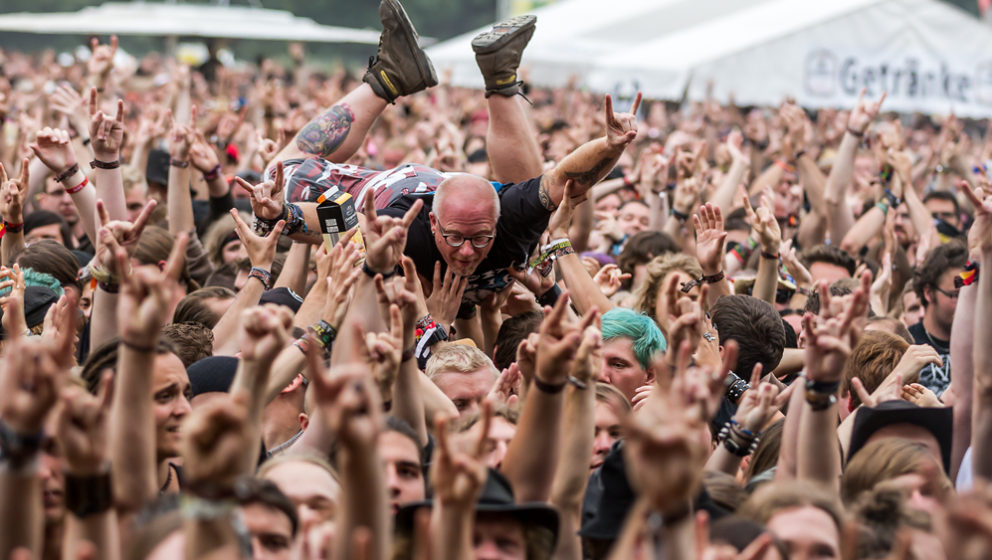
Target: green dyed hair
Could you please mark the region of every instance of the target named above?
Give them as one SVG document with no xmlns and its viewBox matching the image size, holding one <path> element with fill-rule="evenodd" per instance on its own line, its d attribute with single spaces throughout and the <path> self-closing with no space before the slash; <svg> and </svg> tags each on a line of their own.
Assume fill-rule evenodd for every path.
<svg viewBox="0 0 992 560">
<path fill-rule="evenodd" d="M 663 334 L 652 319 L 646 315 L 634 311 L 630 309 L 617 307 L 603 314 L 601 328 L 603 340 L 608 341 L 618 338 L 627 338 L 633 341 L 633 352 L 640 365 L 644 368 L 649 368 L 656 353 L 667 351 L 667 343 Z"/>
<path fill-rule="evenodd" d="M 25 282 L 25 286 L 38 286 L 48 288 L 54 292 L 58 298 L 64 295 L 64 291 L 58 280 L 50 274 L 37 271 L 31 268 L 23 268 L 22 271 L 24 275 Z"/>
</svg>

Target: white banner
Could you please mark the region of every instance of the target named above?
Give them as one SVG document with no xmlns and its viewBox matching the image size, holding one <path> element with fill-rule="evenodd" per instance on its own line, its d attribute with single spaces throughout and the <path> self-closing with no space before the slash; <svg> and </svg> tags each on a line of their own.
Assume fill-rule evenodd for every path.
<svg viewBox="0 0 992 560">
<path fill-rule="evenodd" d="M 952 112 L 960 116 L 982 118 L 992 115 L 992 56 L 979 60 L 970 60 L 966 58 L 945 59 L 929 54 L 899 52 L 879 53 L 847 51 L 825 48 L 817 48 L 809 51 L 805 58 L 801 104 L 813 107 L 853 107 L 862 88 L 867 89 L 866 98 L 877 99 L 884 90 L 887 94 L 882 111 L 917 112 L 942 115 Z"/>
</svg>

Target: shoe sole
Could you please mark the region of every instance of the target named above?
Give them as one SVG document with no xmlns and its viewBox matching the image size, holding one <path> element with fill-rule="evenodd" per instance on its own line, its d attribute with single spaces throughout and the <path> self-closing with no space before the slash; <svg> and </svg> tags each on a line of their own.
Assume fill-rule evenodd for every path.
<svg viewBox="0 0 992 560">
<path fill-rule="evenodd" d="M 420 48 L 419 41 L 419 36 L 401 4 L 395 0 L 382 0 L 380 9 L 384 9 L 401 22 L 401 27 L 403 31 L 403 35 L 407 42 L 410 50 L 417 53 L 416 60 L 419 73 L 422 81 L 429 87 L 437 85 L 438 81 L 435 69 L 424 51 Z"/>
<path fill-rule="evenodd" d="M 473 50 L 476 54 L 488 54 L 498 50 L 524 33 L 534 33 L 537 17 L 533 15 L 522 15 L 505 20 L 494 25 L 492 30 L 477 35 L 471 42 Z"/>
</svg>

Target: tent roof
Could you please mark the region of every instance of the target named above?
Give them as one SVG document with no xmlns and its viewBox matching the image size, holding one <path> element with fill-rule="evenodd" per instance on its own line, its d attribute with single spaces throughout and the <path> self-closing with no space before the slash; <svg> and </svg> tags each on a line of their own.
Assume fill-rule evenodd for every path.
<svg viewBox="0 0 992 560">
<path fill-rule="evenodd" d="M 874 97 L 881 93 L 877 74 L 873 93 L 870 73 L 884 67 L 889 73 L 887 108 L 904 111 L 957 109 L 964 104 L 937 98 L 932 85 L 928 100 L 893 97 L 892 73 L 897 67 L 908 75 L 917 63 L 921 72 L 939 75 L 945 67 L 955 69 L 955 77 L 970 80 L 973 92 L 985 87 L 978 96 L 992 98 L 992 29 L 961 10 L 938 0 L 834 0 L 827 2 L 784 0 L 617 0 L 606 4 L 600 0 L 567 0 L 536 11 L 538 26 L 522 60 L 527 80 L 538 86 L 560 87 L 577 75 L 579 85 L 601 92 L 638 87 L 648 98 L 675 99 L 702 99 L 711 80 L 718 100 L 732 96 L 742 104 L 775 104 L 788 95 L 809 106 L 846 105 L 851 100 L 850 87 L 830 96 L 810 96 L 804 90 L 810 77 L 810 63 L 821 50 L 833 59 L 834 81 L 840 80 L 840 65 L 855 58 L 859 74 L 848 78 L 862 80 Z M 477 30 L 439 44 L 428 50 L 438 70 L 451 69 L 453 84 L 481 88 L 482 82 L 469 45 Z"/>
<path fill-rule="evenodd" d="M 17 13 L 0 15 L 0 31 L 46 34 L 103 34 L 235 38 L 248 39 L 378 44 L 379 31 L 321 25 L 308 18 L 297 17 L 288 11 L 236 6 L 224 6 L 193 4 L 130 3 L 111 2 L 98 6 L 84 8 L 76 12 L 52 13 Z"/>
</svg>

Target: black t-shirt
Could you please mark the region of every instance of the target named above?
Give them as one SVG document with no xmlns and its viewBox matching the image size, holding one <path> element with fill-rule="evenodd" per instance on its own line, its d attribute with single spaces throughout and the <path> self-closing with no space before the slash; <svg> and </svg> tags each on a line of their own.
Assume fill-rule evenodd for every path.
<svg viewBox="0 0 992 560">
<path fill-rule="evenodd" d="M 469 278 L 458 317 L 471 317 L 474 312 L 474 307 L 488 296 L 505 288 L 509 282 L 507 267 L 526 263 L 548 225 L 551 214 L 540 202 L 539 191 L 541 177 L 519 183 L 497 186 L 501 210 L 491 251 Z M 446 271 L 446 264 L 436 245 L 430 227 L 429 215 L 433 201 L 433 193 L 411 194 L 398 197 L 388 208 L 379 210 L 377 214 L 401 217 L 417 199 L 423 200 L 424 206 L 410 227 L 404 253 L 413 259 L 419 274 L 427 278 L 433 278 L 435 262 L 441 262 L 442 272 Z"/>
<path fill-rule="evenodd" d="M 909 332 L 913 337 L 916 344 L 927 344 L 936 350 L 943 362 L 943 367 L 928 363 L 919 373 L 919 383 L 932 391 L 939 397 L 949 387 L 951 373 L 950 352 L 949 341 L 939 339 L 927 332 L 922 321 L 909 327 Z"/>
</svg>

